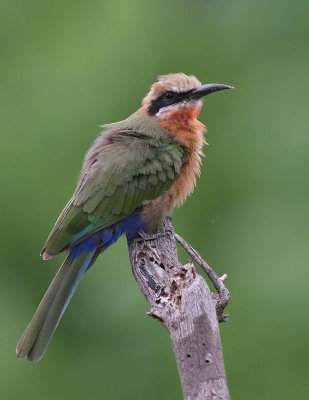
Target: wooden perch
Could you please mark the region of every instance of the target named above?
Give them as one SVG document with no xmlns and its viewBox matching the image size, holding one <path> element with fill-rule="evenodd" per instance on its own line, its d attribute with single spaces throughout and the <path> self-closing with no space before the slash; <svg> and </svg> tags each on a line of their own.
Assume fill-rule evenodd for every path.
<svg viewBox="0 0 309 400">
<path fill-rule="evenodd" d="M 150 305 L 149 315 L 159 320 L 168 331 L 170 335 L 179 371 L 185 400 L 230 400 L 227 384 L 218 323 L 227 320 L 227 316 L 223 315 L 223 311 L 229 301 L 229 293 L 223 283 L 224 276 L 220 279 L 194 249 L 175 233 L 170 218 L 166 218 L 160 230 L 153 236 L 144 235 L 134 240 L 128 240 L 131 266 L 136 280 L 140 288 Z M 199 265 L 204 269 L 213 283 L 218 293 L 214 296 L 210 291 L 204 278 L 198 274 L 192 261 L 182 266 L 177 255 L 176 239 Z"/>
</svg>

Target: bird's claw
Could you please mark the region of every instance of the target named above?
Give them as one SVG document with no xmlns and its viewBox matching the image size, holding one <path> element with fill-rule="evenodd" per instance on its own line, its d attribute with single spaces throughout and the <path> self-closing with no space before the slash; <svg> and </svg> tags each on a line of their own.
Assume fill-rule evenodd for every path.
<svg viewBox="0 0 309 400">
<path fill-rule="evenodd" d="M 147 234 L 146 232 L 142 231 L 141 230 L 138 234 L 138 236 L 137 240 L 140 241 L 150 241 L 155 240 L 162 236 L 164 235 L 159 235 L 158 233 L 154 234 Z"/>
</svg>

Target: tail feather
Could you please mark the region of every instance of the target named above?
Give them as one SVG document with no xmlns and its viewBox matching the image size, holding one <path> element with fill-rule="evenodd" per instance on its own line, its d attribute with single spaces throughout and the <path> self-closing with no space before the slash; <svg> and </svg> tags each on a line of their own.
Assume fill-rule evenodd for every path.
<svg viewBox="0 0 309 400">
<path fill-rule="evenodd" d="M 115 242 L 124 232 L 131 238 L 135 236 L 139 231 L 143 230 L 144 226 L 137 209 L 135 213 L 129 215 L 117 223 L 98 232 L 70 249 L 69 253 L 47 290 L 32 319 L 18 342 L 16 350 L 18 358 L 22 359 L 27 357 L 29 361 L 39 361 L 42 357 L 55 330 L 84 273 L 92 266 L 98 256 L 102 252 Z M 53 257 L 44 248 L 42 254 L 44 260 Z"/>
<path fill-rule="evenodd" d="M 81 252 L 76 258 L 72 258 L 69 254 L 58 271 L 46 292 L 33 317 L 18 343 L 16 349 L 17 357 L 21 359 L 26 357 L 31 361 L 39 361 L 42 357 L 55 330 L 85 271 L 86 271 L 94 255 L 95 250 L 88 252 Z"/>
</svg>

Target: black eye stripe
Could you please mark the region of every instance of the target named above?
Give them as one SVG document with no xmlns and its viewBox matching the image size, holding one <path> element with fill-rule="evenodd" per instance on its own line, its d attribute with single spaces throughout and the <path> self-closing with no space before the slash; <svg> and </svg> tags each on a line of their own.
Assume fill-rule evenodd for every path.
<svg viewBox="0 0 309 400">
<path fill-rule="evenodd" d="M 164 92 L 161 96 L 156 99 L 152 100 L 152 101 L 148 109 L 148 113 L 151 115 L 154 115 L 158 113 L 161 108 L 165 107 L 184 101 L 192 91 L 191 89 L 190 91 L 182 92 L 181 93 L 169 91 Z"/>
<path fill-rule="evenodd" d="M 175 96 L 175 92 L 169 91 L 166 92 L 162 95 L 166 98 L 164 99 L 168 99 L 170 100 L 174 98 Z"/>
</svg>

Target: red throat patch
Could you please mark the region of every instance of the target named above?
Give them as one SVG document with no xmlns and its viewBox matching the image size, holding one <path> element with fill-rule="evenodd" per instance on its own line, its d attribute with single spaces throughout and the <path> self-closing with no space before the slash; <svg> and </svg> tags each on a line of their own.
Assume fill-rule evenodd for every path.
<svg viewBox="0 0 309 400">
<path fill-rule="evenodd" d="M 200 104 L 196 104 L 191 106 L 185 105 L 180 105 L 177 107 L 171 109 L 170 112 L 166 112 L 164 116 L 165 121 L 166 120 L 172 120 L 176 121 L 183 122 L 191 120 L 195 120 L 198 117 L 201 110 L 202 105 Z"/>
</svg>

